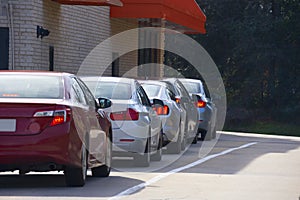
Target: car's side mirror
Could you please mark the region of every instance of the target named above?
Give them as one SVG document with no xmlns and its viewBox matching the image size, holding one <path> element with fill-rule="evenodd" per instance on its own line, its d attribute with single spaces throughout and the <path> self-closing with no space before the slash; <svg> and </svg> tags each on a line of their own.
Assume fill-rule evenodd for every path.
<svg viewBox="0 0 300 200">
<path fill-rule="evenodd" d="M 192 94 L 192 99 L 195 103 L 196 102 L 200 99 L 202 98 L 197 94 Z"/>
<path fill-rule="evenodd" d="M 99 109 L 103 109 L 108 108 L 112 106 L 112 104 L 111 100 L 110 100 L 106 98 L 98 98 L 98 107 Z"/>
<path fill-rule="evenodd" d="M 204 95 L 198 94 L 192 94 L 192 98 L 194 102 L 198 103 L 199 102 L 205 102 L 205 104 L 210 102 L 210 99 L 206 98 Z"/>
<path fill-rule="evenodd" d="M 159 99 L 153 99 L 153 102 L 152 106 L 156 106 L 154 105 L 158 106 L 156 105 L 161 106 L 163 107 L 164 105 L 163 101 Z"/>
</svg>

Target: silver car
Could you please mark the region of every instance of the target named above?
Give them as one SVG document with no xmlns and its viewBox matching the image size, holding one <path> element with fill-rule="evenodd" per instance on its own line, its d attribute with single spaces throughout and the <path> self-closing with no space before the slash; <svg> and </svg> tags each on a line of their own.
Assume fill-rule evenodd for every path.
<svg viewBox="0 0 300 200">
<path fill-rule="evenodd" d="M 108 77 L 82 77 L 82 79 L 90 89 L 95 97 L 102 97 L 109 98 L 112 102 L 112 107 L 106 110 L 109 114 L 109 118 L 111 119 L 113 131 L 113 156 L 133 156 L 135 165 L 138 166 L 145 167 L 149 166 L 150 160 L 160 161 L 162 156 L 162 122 L 156 113 L 153 109 L 149 99 L 141 85 L 135 79 Z M 160 103 L 159 100 L 155 101 Z"/>
<path fill-rule="evenodd" d="M 176 95 L 168 88 L 168 84 L 164 82 L 156 81 L 151 81 L 139 81 L 143 87 L 152 102 L 154 98 L 162 100 L 164 104 L 163 107 L 156 109 L 157 113 L 161 119 L 163 123 L 163 134 L 164 136 L 163 143 L 167 148 L 167 153 L 178 154 L 185 149 L 186 145 L 186 141 L 184 136 L 185 124 L 185 118 L 182 117 L 183 110 L 180 105 L 176 103 Z"/>
<path fill-rule="evenodd" d="M 175 78 L 168 78 L 163 80 L 163 82 L 166 82 L 169 86 L 170 90 L 176 95 L 176 100 L 183 110 L 185 110 L 186 114 L 186 120 L 185 129 L 184 134 L 185 132 L 185 137 L 188 143 L 193 142 L 191 143 L 196 144 L 198 139 L 198 133 L 197 129 L 198 127 L 198 123 L 199 113 L 198 113 L 196 108 L 195 103 L 190 96 L 188 92 L 179 79 Z"/>
<path fill-rule="evenodd" d="M 199 115 L 199 124 L 198 131 L 201 135 L 201 140 L 208 140 L 212 139 L 216 137 L 216 120 L 217 110 L 216 106 L 212 101 L 209 93 L 205 88 L 201 80 L 191 79 L 180 79 L 180 80 L 187 90 L 191 96 L 194 95 L 197 99 L 197 108 Z"/>
</svg>

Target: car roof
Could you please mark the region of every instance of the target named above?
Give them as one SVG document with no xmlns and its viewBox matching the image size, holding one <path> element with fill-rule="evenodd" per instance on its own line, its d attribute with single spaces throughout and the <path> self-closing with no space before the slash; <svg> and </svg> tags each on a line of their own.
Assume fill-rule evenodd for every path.
<svg viewBox="0 0 300 200">
<path fill-rule="evenodd" d="M 64 72 L 50 71 L 46 71 L 30 70 L 2 70 L 1 69 L 0 74 L 22 74 L 27 75 L 25 74 L 32 75 L 39 75 L 56 76 L 71 76 L 75 74 L 73 74 Z"/>
<path fill-rule="evenodd" d="M 135 82 L 135 79 L 130 78 L 118 77 L 110 77 L 94 76 L 83 76 L 79 78 L 83 79 L 81 80 L 88 81 L 94 81 L 111 82 L 119 82 L 123 83 L 132 84 Z"/>
<path fill-rule="evenodd" d="M 140 80 L 138 81 L 142 84 L 150 84 L 162 86 L 166 87 L 167 85 L 167 83 L 165 82 L 153 80 Z"/>
<path fill-rule="evenodd" d="M 163 81 L 174 82 L 179 79 L 175 78 L 165 78 L 163 79 L 161 80 Z"/>
<path fill-rule="evenodd" d="M 198 79 L 182 78 L 178 79 L 182 82 L 195 82 L 200 83 L 198 82 L 202 83 L 202 81 Z"/>
</svg>

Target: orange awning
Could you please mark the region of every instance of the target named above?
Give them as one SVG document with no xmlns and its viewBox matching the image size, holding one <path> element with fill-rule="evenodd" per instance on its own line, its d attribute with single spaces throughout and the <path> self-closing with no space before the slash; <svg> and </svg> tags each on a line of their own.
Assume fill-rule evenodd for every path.
<svg viewBox="0 0 300 200">
<path fill-rule="evenodd" d="M 199 6 L 195 0 L 122 0 L 124 6 L 120 7 L 111 7 L 111 18 L 128 18 L 151 19 L 162 19 L 164 24 L 168 23 L 166 27 L 167 29 L 169 24 L 169 26 L 176 30 L 179 29 L 184 32 L 195 33 L 206 33 L 205 27 L 206 17 Z"/>
<path fill-rule="evenodd" d="M 121 6 L 123 5 L 121 1 L 119 0 L 51 0 L 62 4 L 73 5 L 80 5 L 97 6 Z"/>
</svg>

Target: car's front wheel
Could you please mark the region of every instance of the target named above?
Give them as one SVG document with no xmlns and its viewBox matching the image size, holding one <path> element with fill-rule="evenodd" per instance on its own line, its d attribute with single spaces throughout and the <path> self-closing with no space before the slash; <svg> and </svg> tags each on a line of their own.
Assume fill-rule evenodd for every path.
<svg viewBox="0 0 300 200">
<path fill-rule="evenodd" d="M 81 187 L 85 185 L 86 178 L 87 174 L 87 168 L 88 168 L 87 164 L 87 160 L 88 154 L 86 149 L 83 145 L 82 147 L 81 154 L 81 167 L 75 167 L 67 166 L 64 171 L 65 179 L 67 186 L 77 187 Z"/>
</svg>

